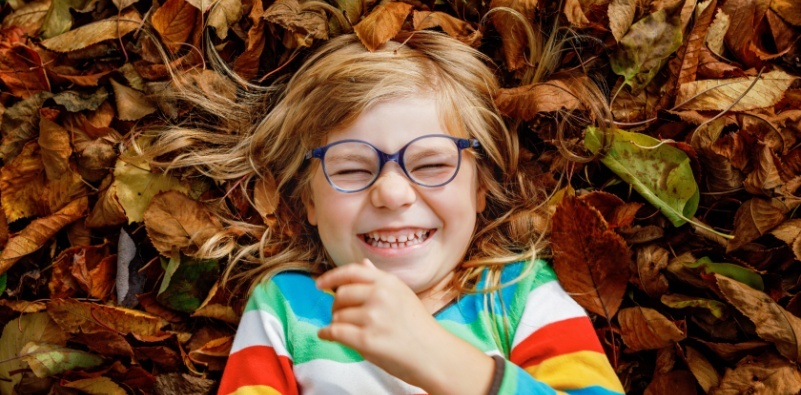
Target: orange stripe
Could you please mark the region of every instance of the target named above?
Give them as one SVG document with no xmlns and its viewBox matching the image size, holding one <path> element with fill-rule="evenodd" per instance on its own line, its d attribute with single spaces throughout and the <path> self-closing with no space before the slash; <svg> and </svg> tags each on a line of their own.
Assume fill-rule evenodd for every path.
<svg viewBox="0 0 801 395">
<path fill-rule="evenodd" d="M 241 387 L 237 389 L 229 395 L 282 395 L 272 387 L 259 385 L 257 386 L 253 386 Z"/>
<path fill-rule="evenodd" d="M 509 359 L 518 366 L 525 367 L 539 364 L 549 358 L 579 351 L 595 351 L 603 354 L 604 352 L 588 317 L 584 316 L 564 320 L 549 324 L 530 335 L 513 349 Z"/>
<path fill-rule="evenodd" d="M 272 347 L 264 346 L 251 346 L 234 353 L 229 358 L 222 379 L 219 390 L 219 394 L 231 394 L 241 387 L 254 386 L 268 386 L 283 395 L 298 394 L 298 387 L 293 373 L 292 362 L 287 356 L 278 356 Z"/>
</svg>

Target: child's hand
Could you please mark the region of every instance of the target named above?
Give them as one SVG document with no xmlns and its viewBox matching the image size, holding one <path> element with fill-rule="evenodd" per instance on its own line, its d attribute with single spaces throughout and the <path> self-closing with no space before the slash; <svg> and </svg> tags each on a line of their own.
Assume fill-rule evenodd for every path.
<svg viewBox="0 0 801 395">
<path fill-rule="evenodd" d="M 339 342 L 356 350 L 367 360 L 375 364 L 395 376 L 410 383 L 420 382 L 417 377 L 424 364 L 420 363 L 430 351 L 431 344 L 424 344 L 426 339 L 438 331 L 445 331 L 437 323 L 414 292 L 396 276 L 377 269 L 369 260 L 365 259 L 362 263 L 345 265 L 327 272 L 318 278 L 316 282 L 318 289 L 336 289 L 332 311 L 333 317 L 330 325 L 321 329 L 318 334 L 321 339 Z"/>
</svg>

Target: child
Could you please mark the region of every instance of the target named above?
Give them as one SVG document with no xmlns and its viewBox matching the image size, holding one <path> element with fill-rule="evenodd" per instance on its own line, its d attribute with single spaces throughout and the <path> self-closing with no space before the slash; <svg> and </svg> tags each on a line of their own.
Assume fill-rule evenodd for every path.
<svg viewBox="0 0 801 395">
<path fill-rule="evenodd" d="M 276 180 L 281 201 L 261 242 L 249 252 L 270 250 L 247 275 L 257 279 L 242 318 L 220 388 L 220 394 L 482 394 L 623 393 L 622 387 L 608 362 L 586 313 L 560 288 L 551 269 L 535 256 L 542 243 L 534 219 L 543 197 L 523 171 L 518 171 L 518 139 L 507 130 L 492 101 L 498 83 L 478 52 L 442 34 L 423 31 L 395 39 L 373 53 L 366 50 L 354 35 L 339 36 L 322 46 L 289 81 L 284 94 L 263 120 L 226 155 L 207 155 L 208 167 L 239 166 L 225 174 Z"/>
</svg>

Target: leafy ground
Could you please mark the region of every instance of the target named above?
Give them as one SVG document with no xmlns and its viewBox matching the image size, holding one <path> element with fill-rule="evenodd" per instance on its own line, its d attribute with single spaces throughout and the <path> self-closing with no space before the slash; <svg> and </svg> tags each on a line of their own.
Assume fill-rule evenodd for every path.
<svg viewBox="0 0 801 395">
<path fill-rule="evenodd" d="M 221 224 L 209 214 L 209 204 L 223 204 L 254 222 L 270 216 L 253 208 L 231 183 L 193 182 L 156 173 L 147 162 L 118 159 L 141 129 L 190 114 L 182 104 L 153 95 L 171 84 L 155 40 L 170 53 L 171 65 L 208 93 L 237 94 L 237 85 L 204 66 L 208 61 L 198 49 L 211 44 L 240 77 L 264 85 L 295 70 L 307 49 L 337 34 L 355 30 L 368 48 L 376 47 L 402 30 L 439 29 L 480 49 L 495 60 L 504 87 L 495 100 L 523 136 L 527 170 L 539 172 L 543 185 L 559 190 L 545 207 L 551 217 L 555 269 L 566 289 L 591 313 L 610 360 L 630 393 L 790 394 L 801 391 L 801 213 L 801 41 L 801 5 L 795 0 L 534 0 L 366 2 L 355 0 L 254 2 L 250 0 L 165 0 L 162 5 L 145 0 L 4 0 L 0 36 L 0 158 L 0 325 L 0 393 L 206 393 L 216 388 L 235 329 L 242 301 L 217 285 L 223 262 L 192 259 L 191 251 Z M 603 100 L 611 102 L 613 127 L 605 132 L 587 125 L 604 123 L 587 115 L 590 99 L 577 82 L 588 79 L 605 88 Z M 528 47 L 519 19 L 529 20 L 538 39 L 544 31 L 566 39 L 550 64 Z"/>
</svg>

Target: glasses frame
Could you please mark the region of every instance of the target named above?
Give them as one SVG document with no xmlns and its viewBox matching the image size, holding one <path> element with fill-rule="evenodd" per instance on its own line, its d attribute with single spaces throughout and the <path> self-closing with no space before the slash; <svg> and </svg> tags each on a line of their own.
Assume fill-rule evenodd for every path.
<svg viewBox="0 0 801 395">
<path fill-rule="evenodd" d="M 394 162 L 398 164 L 409 181 L 415 184 L 423 187 L 432 188 L 439 187 L 447 184 L 453 180 L 459 172 L 461 163 L 461 153 L 464 149 L 481 147 L 479 141 L 475 139 L 460 138 L 441 134 L 430 134 L 414 138 L 406 144 L 397 152 L 390 154 L 384 152 L 368 142 L 356 139 L 350 139 L 342 140 L 323 146 L 312 149 L 305 154 L 305 161 L 314 158 L 320 159 L 326 179 L 331 186 L 339 192 L 348 193 L 356 193 L 370 188 L 375 182 L 379 178 L 385 164 L 389 162 Z M 428 185 L 417 182 L 410 175 L 403 160 L 404 153 L 409 146 L 419 140 L 433 137 L 449 139 L 455 143 L 458 151 L 457 164 L 456 169 L 451 177 L 447 180 L 441 183 L 434 185 Z M 379 158 L 378 170 L 372 180 L 365 187 L 355 190 L 350 190 L 342 189 L 332 182 L 325 167 L 325 162 L 324 158 L 327 151 L 333 146 L 350 142 L 362 143 L 372 148 Z"/>
</svg>

